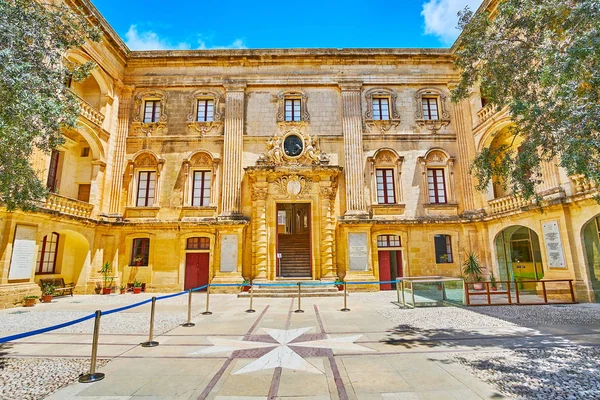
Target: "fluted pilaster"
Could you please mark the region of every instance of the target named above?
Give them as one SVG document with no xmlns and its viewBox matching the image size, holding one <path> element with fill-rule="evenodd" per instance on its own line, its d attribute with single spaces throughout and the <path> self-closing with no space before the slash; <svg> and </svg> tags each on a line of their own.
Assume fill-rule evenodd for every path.
<svg viewBox="0 0 600 400">
<path fill-rule="evenodd" d="M 335 262 L 335 227 L 334 204 L 336 193 L 336 188 L 329 186 L 329 182 L 323 182 L 327 185 L 321 187 L 320 192 L 321 214 L 321 241 L 320 245 L 321 253 L 321 277 L 326 279 L 328 278 L 333 279 L 337 278 L 337 272 Z"/>
<path fill-rule="evenodd" d="M 451 108 L 457 140 L 457 161 L 460 171 L 460 183 L 462 196 L 461 199 L 464 212 L 476 210 L 473 190 L 474 184 L 470 171 L 470 161 L 475 155 L 474 142 L 470 127 L 470 122 L 466 120 L 468 112 L 467 103 L 463 101 L 457 104 L 453 102 Z"/>
<path fill-rule="evenodd" d="M 226 91 L 224 133 L 223 168 L 221 217 L 227 218 L 241 216 L 241 184 L 243 173 L 242 165 L 244 116 L 244 98 L 245 84 L 229 84 L 225 85 Z"/>
<path fill-rule="evenodd" d="M 125 165 L 126 141 L 128 134 L 129 120 L 131 113 L 131 105 L 134 86 L 123 86 L 121 89 L 121 94 L 119 98 L 119 102 L 118 123 L 116 133 L 114 151 L 112 152 L 113 156 L 111 172 L 112 181 L 111 186 L 109 212 L 111 214 L 120 214 L 121 194 L 123 181 L 123 177 Z"/>
<path fill-rule="evenodd" d="M 361 86 L 362 82 L 345 82 L 339 84 L 342 96 L 342 107 L 343 111 L 342 118 L 344 142 L 345 163 L 344 167 L 346 198 L 346 215 L 353 216 L 367 215 L 363 189 L 364 183 L 362 160 L 363 151 L 362 130 Z"/>
<path fill-rule="evenodd" d="M 254 279 L 267 280 L 267 270 L 268 266 L 267 257 L 268 248 L 266 210 L 266 201 L 268 189 L 266 182 L 263 183 L 255 183 L 253 189 L 252 195 L 253 205 L 253 214 L 252 218 L 253 228 L 253 239 L 254 275 Z"/>
</svg>

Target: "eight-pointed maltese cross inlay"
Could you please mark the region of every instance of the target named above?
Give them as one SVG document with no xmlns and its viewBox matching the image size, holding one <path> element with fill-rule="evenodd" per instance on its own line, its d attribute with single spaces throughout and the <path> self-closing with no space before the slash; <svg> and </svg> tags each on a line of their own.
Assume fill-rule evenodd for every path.
<svg viewBox="0 0 600 400">
<path fill-rule="evenodd" d="M 354 352 L 369 352 L 375 350 L 353 343 L 363 335 L 360 334 L 342 337 L 332 337 L 328 334 L 326 339 L 294 342 L 293 341 L 312 329 L 310 326 L 304 328 L 284 330 L 263 328 L 262 329 L 278 343 L 257 342 L 251 341 L 235 340 L 224 338 L 206 338 L 214 345 L 191 354 L 231 353 L 238 350 L 246 350 L 276 347 L 270 351 L 247 365 L 234 372 L 233 375 L 242 374 L 262 370 L 272 369 L 278 367 L 319 374 L 326 373 L 302 357 L 290 347 L 296 347 L 326 349 Z"/>
</svg>

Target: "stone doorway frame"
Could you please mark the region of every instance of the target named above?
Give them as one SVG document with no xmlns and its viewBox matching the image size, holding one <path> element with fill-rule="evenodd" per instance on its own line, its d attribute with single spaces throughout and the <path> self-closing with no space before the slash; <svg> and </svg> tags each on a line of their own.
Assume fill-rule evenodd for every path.
<svg viewBox="0 0 600 400">
<path fill-rule="evenodd" d="M 311 215 L 311 253 L 312 277 L 316 280 L 336 280 L 337 273 L 335 247 L 336 231 L 335 200 L 337 195 L 338 177 L 342 170 L 339 166 L 318 165 L 308 166 L 260 166 L 245 167 L 249 180 L 252 202 L 252 216 L 251 220 L 252 238 L 252 259 L 251 278 L 258 282 L 275 280 L 277 220 L 277 203 L 310 203 Z"/>
</svg>

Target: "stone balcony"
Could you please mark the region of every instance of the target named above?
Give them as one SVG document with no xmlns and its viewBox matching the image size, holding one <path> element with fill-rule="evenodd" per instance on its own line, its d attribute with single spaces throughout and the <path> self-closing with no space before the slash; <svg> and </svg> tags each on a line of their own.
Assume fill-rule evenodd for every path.
<svg viewBox="0 0 600 400">
<path fill-rule="evenodd" d="M 47 198 L 43 208 L 50 210 L 59 212 L 64 214 L 87 218 L 90 218 L 94 207 L 94 205 L 89 203 L 73 199 L 53 193 L 50 193 Z"/>
<path fill-rule="evenodd" d="M 74 92 L 71 92 L 76 96 L 79 101 L 80 107 L 80 115 L 99 127 L 101 127 L 105 118 L 105 116 L 93 106 L 78 95 Z"/>
<path fill-rule="evenodd" d="M 502 197 L 498 198 L 488 201 L 489 210 L 488 212 L 493 215 L 507 212 L 520 210 L 522 208 L 533 204 L 534 199 L 527 200 L 517 195 L 509 195 Z"/>
<path fill-rule="evenodd" d="M 597 190 L 597 185 L 594 183 L 589 181 L 582 175 L 575 175 L 570 177 L 571 181 L 573 190 L 572 194 L 577 195 L 586 194 L 595 190 Z"/>
<path fill-rule="evenodd" d="M 478 119 L 478 123 L 479 125 L 483 123 L 493 116 L 496 112 L 497 111 L 495 107 L 491 104 L 487 104 L 487 105 L 477 112 Z"/>
</svg>

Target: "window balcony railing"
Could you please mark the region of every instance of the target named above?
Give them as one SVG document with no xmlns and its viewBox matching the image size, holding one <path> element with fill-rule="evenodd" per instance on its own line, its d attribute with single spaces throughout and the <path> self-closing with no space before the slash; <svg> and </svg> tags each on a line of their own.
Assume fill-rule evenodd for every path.
<svg viewBox="0 0 600 400">
<path fill-rule="evenodd" d="M 86 218 L 90 218 L 94 207 L 94 205 L 89 203 L 50 193 L 47 198 L 44 207 L 46 209 L 60 212 L 64 214 L 82 217 Z"/>
<path fill-rule="evenodd" d="M 518 195 L 509 195 L 502 197 L 498 198 L 488 201 L 489 209 L 490 214 L 496 214 L 508 212 L 517 210 L 530 205 L 534 203 L 534 199 L 527 200 Z"/>
</svg>

